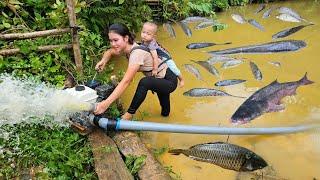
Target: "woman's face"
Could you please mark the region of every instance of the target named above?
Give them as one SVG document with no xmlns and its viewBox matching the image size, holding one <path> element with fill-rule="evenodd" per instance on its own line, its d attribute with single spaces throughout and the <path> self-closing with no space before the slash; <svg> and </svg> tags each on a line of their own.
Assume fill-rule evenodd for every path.
<svg viewBox="0 0 320 180">
<path fill-rule="evenodd" d="M 114 32 L 109 32 L 108 34 L 111 47 L 117 52 L 120 53 L 124 51 L 125 50 L 128 43 L 128 36 L 126 36 L 124 37 Z"/>
</svg>

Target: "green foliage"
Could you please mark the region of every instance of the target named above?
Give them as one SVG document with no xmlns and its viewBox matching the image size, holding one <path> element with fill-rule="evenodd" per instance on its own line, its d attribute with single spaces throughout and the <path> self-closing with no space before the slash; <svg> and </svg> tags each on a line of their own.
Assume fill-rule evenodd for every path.
<svg viewBox="0 0 320 180">
<path fill-rule="evenodd" d="M 168 151 L 169 147 L 167 145 L 156 149 L 153 149 L 153 155 L 158 158 L 158 157 L 162 155 Z"/>
<path fill-rule="evenodd" d="M 243 6 L 249 2 L 249 0 L 229 0 L 229 4 L 232 6 Z"/>
<path fill-rule="evenodd" d="M 166 166 L 164 167 L 167 172 L 169 173 L 172 178 L 172 179 L 177 180 L 182 180 L 181 175 L 181 174 L 176 173 L 172 170 L 172 166 Z"/>
<path fill-rule="evenodd" d="M 125 159 L 125 163 L 131 174 L 136 177 L 138 172 L 145 163 L 146 157 L 148 156 L 144 155 L 138 156 L 131 155 L 127 155 Z"/>
<path fill-rule="evenodd" d="M 21 125 L 0 127 L 8 134 L 0 136 L 0 179 L 4 178 L 9 179 L 22 176 L 25 169 L 29 171 L 29 169 L 37 169 L 36 177 L 41 179 L 45 177 L 49 178 L 68 179 L 97 179 L 96 173 L 92 173 L 93 165 L 92 153 L 87 138 L 79 135 L 68 128 L 55 127 L 52 129 L 38 125 Z"/>
<path fill-rule="evenodd" d="M 213 0 L 212 2 L 212 6 L 213 6 L 215 10 L 220 10 L 220 9 L 224 10 L 230 7 L 229 6 L 228 0 Z"/>
<path fill-rule="evenodd" d="M 226 29 L 228 26 L 228 25 L 223 23 L 217 22 L 212 26 L 212 28 L 214 32 Z"/>
<path fill-rule="evenodd" d="M 141 0 L 130 1 L 118 0 L 108 1 L 100 0 L 96 0 L 86 6 L 88 7 L 82 12 L 80 17 L 84 19 L 86 23 L 86 27 L 89 27 L 92 31 L 96 33 L 100 33 L 105 31 L 107 27 L 113 23 L 117 22 L 126 24 L 131 30 L 137 32 L 141 27 L 144 21 L 151 20 L 151 11 L 150 7 L 145 4 L 145 1 Z"/>
</svg>

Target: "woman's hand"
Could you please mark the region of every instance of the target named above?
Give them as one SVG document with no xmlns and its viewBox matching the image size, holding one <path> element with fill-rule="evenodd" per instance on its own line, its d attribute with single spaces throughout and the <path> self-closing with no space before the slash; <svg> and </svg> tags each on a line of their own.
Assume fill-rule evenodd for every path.
<svg viewBox="0 0 320 180">
<path fill-rule="evenodd" d="M 93 113 L 96 115 L 97 115 L 101 114 L 105 112 L 109 106 L 108 104 L 103 101 L 99 103 L 98 102 L 95 109 Z"/>
<path fill-rule="evenodd" d="M 104 69 L 107 62 L 103 59 L 101 60 L 96 64 L 95 69 L 99 72 L 100 72 Z"/>
</svg>

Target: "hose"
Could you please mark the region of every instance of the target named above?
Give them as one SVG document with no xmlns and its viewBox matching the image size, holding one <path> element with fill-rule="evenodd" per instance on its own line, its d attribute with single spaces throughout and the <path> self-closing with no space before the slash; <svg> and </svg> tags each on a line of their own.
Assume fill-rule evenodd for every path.
<svg viewBox="0 0 320 180">
<path fill-rule="evenodd" d="M 282 127 L 255 128 L 250 128 L 228 127 L 204 126 L 189 125 L 171 124 L 163 123 L 147 122 L 135 121 L 131 121 L 120 119 L 115 120 L 113 119 L 103 118 L 90 114 L 89 117 L 91 123 L 96 125 L 102 128 L 106 131 L 130 130 L 145 131 L 165 132 L 180 133 L 203 134 L 233 135 L 252 135 L 275 134 L 285 134 L 296 133 L 310 130 L 320 128 L 320 124 L 312 124 L 296 126 Z"/>
</svg>

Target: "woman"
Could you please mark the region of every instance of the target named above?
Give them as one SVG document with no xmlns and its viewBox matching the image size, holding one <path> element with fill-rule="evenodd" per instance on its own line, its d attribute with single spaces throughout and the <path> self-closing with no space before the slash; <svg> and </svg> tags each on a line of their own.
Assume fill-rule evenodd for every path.
<svg viewBox="0 0 320 180">
<path fill-rule="evenodd" d="M 170 112 L 170 93 L 176 89 L 177 85 L 177 78 L 164 62 L 159 66 L 157 75 L 152 77 L 153 59 L 150 53 L 146 50 L 140 49 L 138 44 L 134 42 L 134 36 L 124 24 L 112 24 L 109 28 L 108 36 L 111 44 L 111 49 L 108 49 L 104 54 L 102 58 L 97 64 L 95 68 L 99 71 L 103 70 L 106 64 L 113 55 L 126 55 L 129 61 L 128 67 L 124 76 L 111 95 L 105 100 L 97 104 L 94 114 L 102 114 L 125 90 L 127 88 L 137 72 L 143 72 L 145 76 L 140 80 L 134 96 L 127 112 L 122 117 L 122 119 L 130 120 L 144 100 L 149 90 L 156 92 L 160 102 L 161 108 L 161 116 L 168 116 Z"/>
</svg>

